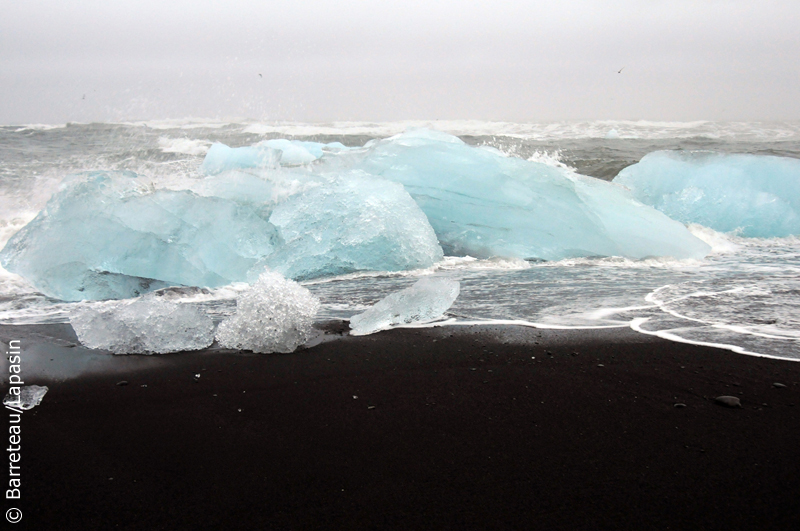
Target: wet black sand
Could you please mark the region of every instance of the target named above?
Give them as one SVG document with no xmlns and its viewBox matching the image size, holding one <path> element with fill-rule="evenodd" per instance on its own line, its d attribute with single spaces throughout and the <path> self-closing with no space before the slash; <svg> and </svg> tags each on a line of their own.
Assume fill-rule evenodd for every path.
<svg viewBox="0 0 800 531">
<path fill-rule="evenodd" d="M 62 381 L 27 381 L 51 386 L 41 405 L 23 415 L 22 522 L 14 528 L 59 529 L 800 529 L 800 363 L 747 357 L 720 350 L 673 343 L 623 330 L 566 332 L 514 328 L 472 327 L 391 331 L 364 337 L 346 337 L 287 355 L 251 355 L 218 351 L 168 355 L 155 365 L 133 368 L 126 374 L 95 373 Z M 716 395 L 740 396 L 744 408 L 730 409 L 712 403 Z"/>
</svg>

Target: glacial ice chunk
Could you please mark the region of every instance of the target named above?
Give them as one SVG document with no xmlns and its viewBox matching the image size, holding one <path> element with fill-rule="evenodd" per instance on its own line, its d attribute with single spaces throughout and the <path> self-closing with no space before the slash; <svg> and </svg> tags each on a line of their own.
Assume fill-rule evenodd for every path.
<svg viewBox="0 0 800 531">
<path fill-rule="evenodd" d="M 258 353 L 291 352 L 313 337 L 313 320 L 319 309 L 320 301 L 305 288 L 275 272 L 268 271 L 261 274 L 253 286 L 238 297 L 236 313 L 219 324 L 216 336 L 219 345 L 224 348 L 253 351 Z"/>
<path fill-rule="evenodd" d="M 29 385 L 31 386 L 24 386 L 20 388 L 20 394 L 16 395 L 10 392 L 3 398 L 3 404 L 12 408 L 24 410 L 29 410 L 36 406 L 38 406 L 49 389 L 47 386 Z"/>
<path fill-rule="evenodd" d="M 136 299 L 91 304 L 74 310 L 69 318 L 80 342 L 88 348 L 106 350 L 116 354 L 159 354 L 207 348 L 214 342 L 214 324 L 210 317 L 191 305 L 171 301 L 171 290 L 166 290 L 163 294 L 151 293 Z"/>
<path fill-rule="evenodd" d="M 67 178 L 37 217 L 11 238 L 0 254 L 0 262 L 7 270 L 21 275 L 43 293 L 62 300 L 107 299 L 128 298 L 171 285 L 215 287 L 246 280 L 249 269 L 273 251 L 280 240 L 275 228 L 265 217 L 271 214 L 253 205 L 216 197 L 205 197 L 186 190 L 155 190 L 145 179 L 130 172 L 108 172 L 98 171 L 79 174 Z"/>
<path fill-rule="evenodd" d="M 423 212 L 400 184 L 367 175 L 362 172 L 348 172 L 324 177 L 319 184 L 289 198 L 275 207 L 269 220 L 277 229 L 284 243 L 263 261 L 266 266 L 290 278 L 299 279 L 339 274 L 360 270 L 395 271 L 429 267 L 444 257 L 432 228 Z"/>
<path fill-rule="evenodd" d="M 328 143 L 326 144 L 315 142 L 281 139 L 271 139 L 259 143 L 258 146 L 266 146 L 281 152 L 280 165 L 285 166 L 307 164 L 321 158 L 327 152 L 335 153 L 349 149 L 339 142 Z"/>
<path fill-rule="evenodd" d="M 621 256 L 637 259 L 655 256 L 671 256 L 677 258 L 701 258 L 709 251 L 709 247 L 690 233 L 684 225 L 637 201 L 622 187 L 601 180 L 579 175 L 567 169 L 500 155 L 491 151 L 467 145 L 458 138 L 442 133 L 416 130 L 371 144 L 369 152 L 355 167 L 371 174 L 402 183 L 427 216 L 446 254 L 484 258 L 499 256 L 511 258 L 554 260 L 582 256 Z"/>
<path fill-rule="evenodd" d="M 351 335 L 366 335 L 390 328 L 395 325 L 431 321 L 439 318 L 450 308 L 460 293 L 460 286 L 459 282 L 446 278 L 436 277 L 424 277 L 410 287 L 391 294 L 380 301 L 363 313 L 351 317 L 350 321 Z"/>
<path fill-rule="evenodd" d="M 782 157 L 742 154 L 726 154 L 709 152 L 659 151 L 647 155 L 638 163 L 623 169 L 613 181 L 631 189 L 637 199 L 684 223 L 696 223 L 721 232 L 737 231 L 743 237 L 782 237 L 800 234 L 800 160 Z"/>
<path fill-rule="evenodd" d="M 279 165 L 281 158 L 281 152 L 268 146 L 259 145 L 233 148 L 221 143 L 214 143 L 207 152 L 200 170 L 207 175 L 217 175 L 227 170 L 251 168 L 274 168 Z"/>
<path fill-rule="evenodd" d="M 208 151 L 201 166 L 201 171 L 207 175 L 216 175 L 229 170 L 277 168 L 279 166 L 295 166 L 307 164 L 323 157 L 324 153 L 336 153 L 350 149 L 338 142 L 323 143 L 283 139 L 270 139 L 258 143 L 252 146 L 233 148 L 221 143 L 214 143 Z"/>
<path fill-rule="evenodd" d="M 67 301 L 129 298 L 172 285 L 215 287 L 254 279 L 267 266 L 297 279 L 364 270 L 390 271 L 429 267 L 442 258 L 442 251 L 427 218 L 400 184 L 354 172 L 340 172 L 330 176 L 280 170 L 265 173 L 232 170 L 194 182 L 195 191 L 155 189 L 144 178 L 130 172 L 90 172 L 68 177 L 41 213 L 10 240 L 0 255 L 0 262 L 7 270 L 19 274 L 46 295 Z"/>
</svg>

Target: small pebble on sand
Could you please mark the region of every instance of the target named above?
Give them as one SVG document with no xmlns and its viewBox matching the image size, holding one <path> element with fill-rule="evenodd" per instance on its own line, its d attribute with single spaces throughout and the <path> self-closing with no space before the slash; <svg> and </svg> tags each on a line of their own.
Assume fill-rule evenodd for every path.
<svg viewBox="0 0 800 531">
<path fill-rule="evenodd" d="M 730 396 L 717 396 L 714 401 L 716 404 L 731 408 L 740 408 L 742 407 L 740 399 L 736 397 Z"/>
</svg>

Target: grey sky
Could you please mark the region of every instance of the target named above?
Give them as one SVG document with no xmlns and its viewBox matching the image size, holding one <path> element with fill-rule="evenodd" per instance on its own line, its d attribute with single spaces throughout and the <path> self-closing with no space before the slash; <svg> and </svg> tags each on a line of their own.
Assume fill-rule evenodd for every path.
<svg viewBox="0 0 800 531">
<path fill-rule="evenodd" d="M 800 3 L 795 0 L 646 0 L 534 2 L 406 1 L 361 0 L 269 2 L 246 1 L 88 1 L 74 2 L 0 1 L 0 124 L 48 123 L 196 117 L 302 121 L 430 119 L 472 119 L 526 121 L 597 119 L 697 120 L 800 120 Z"/>
</svg>

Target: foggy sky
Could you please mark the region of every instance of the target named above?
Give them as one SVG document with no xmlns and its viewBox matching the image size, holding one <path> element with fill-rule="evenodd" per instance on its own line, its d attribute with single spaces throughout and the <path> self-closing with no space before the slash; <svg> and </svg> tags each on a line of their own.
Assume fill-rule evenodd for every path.
<svg viewBox="0 0 800 531">
<path fill-rule="evenodd" d="M 284 1 L 75 1 L 0 1 L 0 124 L 84 122 L 197 117 L 318 122 L 340 120 L 473 119 L 527 122 L 610 119 L 689 120 L 800 120 L 800 3 L 795 0 L 570 0 L 559 2 L 496 2 L 392 0 Z"/>
</svg>

